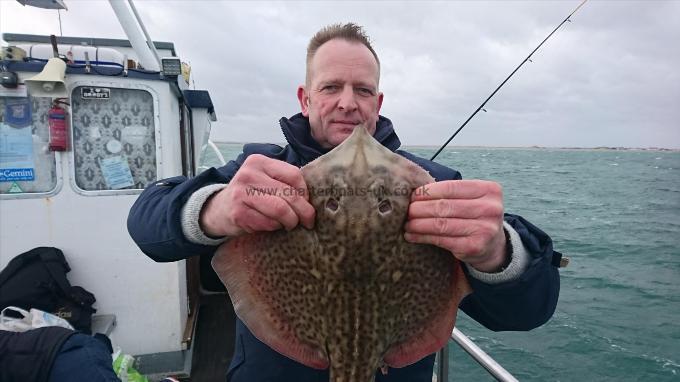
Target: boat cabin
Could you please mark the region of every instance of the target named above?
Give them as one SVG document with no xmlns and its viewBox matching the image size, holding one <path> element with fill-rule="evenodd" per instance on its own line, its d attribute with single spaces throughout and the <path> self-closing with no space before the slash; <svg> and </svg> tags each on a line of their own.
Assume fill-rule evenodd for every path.
<svg viewBox="0 0 680 382">
<path fill-rule="evenodd" d="M 49 36 L 3 34 L 3 55 L 0 66 L 3 76 L 0 97 L 0 270 L 14 257 L 35 247 L 46 246 L 61 248 L 72 269 L 68 276 L 72 285 L 82 286 L 96 296 L 96 321 L 124 353 L 136 356 L 135 367 L 144 374 L 189 377 L 192 373 L 192 359 L 202 359 L 204 373 L 216 369 L 223 378 L 230 357 L 233 340 L 233 315 L 227 295 L 209 266 L 209 259 L 194 258 L 172 263 L 156 263 L 143 254 L 128 235 L 126 221 L 129 209 L 144 188 L 157 180 L 178 175 L 194 176 L 198 170 L 202 154 L 208 146 L 212 122 L 217 120 L 209 92 L 191 88 L 190 68 L 180 60 L 171 42 L 153 42 L 159 57 L 163 57 L 159 70 L 143 69 L 129 40 L 57 37 L 54 45 Z M 207 355 L 196 357 L 196 348 L 204 349 Z M 203 345 L 198 332 L 207 332 Z M 194 375 L 202 368 L 194 364 Z"/>
</svg>

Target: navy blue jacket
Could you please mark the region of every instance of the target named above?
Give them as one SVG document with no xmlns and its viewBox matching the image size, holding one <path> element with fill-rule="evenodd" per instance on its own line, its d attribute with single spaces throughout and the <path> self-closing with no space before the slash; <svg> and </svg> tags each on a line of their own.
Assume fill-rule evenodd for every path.
<svg viewBox="0 0 680 382">
<path fill-rule="evenodd" d="M 45 382 L 49 379 L 51 370 L 63 344 L 73 335 L 78 332 L 65 328 L 53 326 L 34 329 L 23 332 L 13 332 L 0 330 L 0 381 L 5 382 L 17 381 L 26 382 Z"/>
<path fill-rule="evenodd" d="M 311 138 L 308 120 L 299 113 L 290 119 L 282 118 L 280 124 L 288 145 L 284 147 L 268 144 L 247 144 L 238 158 L 217 169 L 212 168 L 191 179 L 176 177 L 157 182 L 146 188 L 132 207 L 128 219 L 128 230 L 133 239 L 145 254 L 159 262 L 175 261 L 195 255 L 211 255 L 217 247 L 191 243 L 183 235 L 181 224 L 181 209 L 195 190 L 211 184 L 228 183 L 249 155 L 260 154 L 301 167 L 329 150 L 322 147 Z M 468 276 L 473 292 L 461 302 L 460 307 L 465 313 L 491 330 L 529 330 L 543 324 L 552 316 L 557 303 L 559 291 L 559 277 L 556 267 L 552 266 L 553 251 L 550 237 L 519 216 L 506 213 L 505 220 L 515 229 L 532 258 L 526 271 L 516 280 L 491 286 Z M 328 372 L 310 369 L 279 354 L 255 338 L 239 319 L 237 323 L 235 352 L 227 379 L 234 382 L 296 381 L 301 382 L 328 382 Z M 374 137 L 386 147 L 423 167 L 438 181 L 461 179 L 460 173 L 444 166 L 399 150 L 400 142 L 388 118 L 380 117 Z M 414 364 L 401 369 L 390 369 L 387 376 L 377 372 L 376 382 L 431 382 L 434 354 Z"/>
</svg>

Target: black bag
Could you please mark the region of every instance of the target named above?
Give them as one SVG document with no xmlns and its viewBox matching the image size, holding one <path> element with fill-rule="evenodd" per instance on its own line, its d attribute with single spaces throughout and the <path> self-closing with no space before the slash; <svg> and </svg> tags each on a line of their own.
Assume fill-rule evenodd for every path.
<svg viewBox="0 0 680 382">
<path fill-rule="evenodd" d="M 78 286 L 71 286 L 66 276 L 70 268 L 61 250 L 51 247 L 38 247 L 17 256 L 11 260 L 0 274 L 0 309 L 10 306 L 16 306 L 27 310 L 33 308 L 52 313 L 67 320 L 75 329 L 90 334 L 92 315 L 97 310 L 91 307 L 96 300 L 93 294 Z"/>
</svg>

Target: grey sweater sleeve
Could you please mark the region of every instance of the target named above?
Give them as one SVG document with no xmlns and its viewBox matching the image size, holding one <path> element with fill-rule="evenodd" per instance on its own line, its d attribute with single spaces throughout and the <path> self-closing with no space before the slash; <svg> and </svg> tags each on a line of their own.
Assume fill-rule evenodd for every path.
<svg viewBox="0 0 680 382">
<path fill-rule="evenodd" d="M 225 188 L 228 184 L 213 184 L 204 187 L 193 193 L 182 209 L 182 229 L 185 236 L 190 242 L 197 244 L 216 246 L 227 240 L 227 238 L 212 238 L 207 236 L 202 230 L 199 223 L 201 209 L 209 197 L 213 194 Z M 527 267 L 529 262 L 529 255 L 524 246 L 519 235 L 508 223 L 504 222 L 504 228 L 508 233 L 511 242 L 512 250 L 512 259 L 509 265 L 503 271 L 496 273 L 487 273 L 479 271 L 471 266 L 466 264 L 468 270 L 470 275 L 480 281 L 490 284 L 498 284 L 516 279 L 522 274 Z"/>
<path fill-rule="evenodd" d="M 201 188 L 194 192 L 182 208 L 181 216 L 182 230 L 186 238 L 191 242 L 197 244 L 216 246 L 227 240 L 227 238 L 213 238 L 209 237 L 204 233 L 199 224 L 200 218 L 200 213 L 203 206 L 209 197 L 215 193 L 225 188 L 228 184 L 213 184 Z"/>
<path fill-rule="evenodd" d="M 506 222 L 504 222 L 504 228 L 509 236 L 512 248 L 512 258 L 510 264 L 500 272 L 496 273 L 490 273 L 482 272 L 467 264 L 465 264 L 468 271 L 471 276 L 478 280 L 488 284 L 499 284 L 517 279 L 526 269 L 529 263 L 529 254 L 525 248 L 518 233 Z"/>
</svg>

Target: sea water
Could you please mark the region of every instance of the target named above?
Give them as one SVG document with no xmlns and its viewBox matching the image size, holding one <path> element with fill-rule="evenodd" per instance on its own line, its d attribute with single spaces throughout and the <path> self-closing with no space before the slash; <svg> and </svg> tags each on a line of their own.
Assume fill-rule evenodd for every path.
<svg viewBox="0 0 680 382">
<path fill-rule="evenodd" d="M 555 248 L 571 259 L 570 266 L 561 270 L 561 292 L 556 312 L 550 321 L 541 327 L 528 332 L 491 332 L 461 312 L 456 326 L 518 379 L 524 381 L 543 381 L 638 380 L 663 381 L 680 380 L 680 153 L 664 151 L 467 148 L 453 147 L 442 152 L 436 161 L 461 171 L 465 179 L 485 179 L 499 182 L 503 188 L 506 211 L 521 215 L 548 233 L 553 239 Z M 493 380 L 490 376 L 456 345 L 450 342 L 449 381 Z M 219 147 L 227 160 L 236 157 L 242 145 L 224 144 Z M 435 151 L 431 148 L 405 148 L 418 155 L 429 158 Z M 214 164 L 216 159 L 209 154 L 206 161 Z"/>
</svg>

